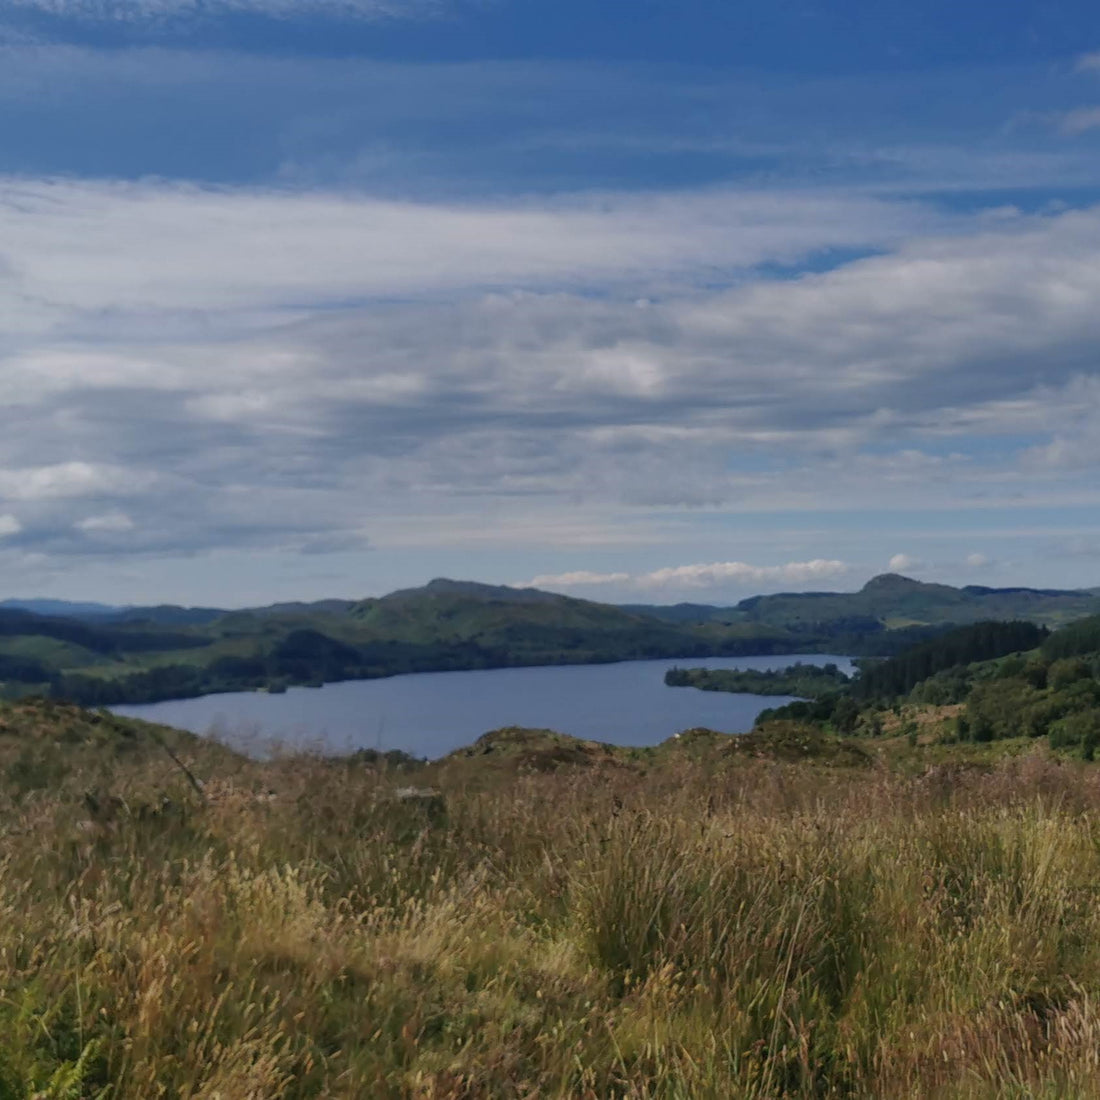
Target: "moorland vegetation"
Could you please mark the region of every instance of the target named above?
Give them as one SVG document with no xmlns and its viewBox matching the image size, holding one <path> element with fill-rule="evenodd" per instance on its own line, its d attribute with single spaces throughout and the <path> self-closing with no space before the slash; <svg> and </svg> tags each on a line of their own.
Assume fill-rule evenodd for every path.
<svg viewBox="0 0 1100 1100">
<path fill-rule="evenodd" d="M 930 707 L 917 744 L 904 734 L 840 739 L 804 722 L 774 721 L 741 738 L 690 730 L 651 750 L 618 749 L 541 731 L 501 730 L 436 763 L 368 753 L 337 760 L 305 755 L 254 760 L 182 733 L 45 701 L 0 704 L 0 1097 L 418 1098 L 1041 1097 L 1099 1096 L 1100 1004 L 1100 770 L 1037 739 L 947 744 L 953 719 Z"/>
<path fill-rule="evenodd" d="M 337 759 L 304 752 L 246 757 L 216 742 L 46 698 L 0 701 L 0 1099 L 297 1098 L 731 1098 L 1100 1097 L 1100 768 L 1100 615 L 1051 631 L 1027 621 L 976 622 L 872 663 L 803 701 L 765 712 L 745 736 L 688 729 L 653 749 L 618 748 L 542 730 L 499 730 L 437 762 L 368 751 Z M 145 619 L 114 624 L 130 638 L 128 654 L 150 654 L 185 627 Z M 102 624 L 55 618 L 52 634 L 24 635 L 100 653 Z M 286 640 L 287 610 L 272 612 L 271 639 Z"/>
</svg>

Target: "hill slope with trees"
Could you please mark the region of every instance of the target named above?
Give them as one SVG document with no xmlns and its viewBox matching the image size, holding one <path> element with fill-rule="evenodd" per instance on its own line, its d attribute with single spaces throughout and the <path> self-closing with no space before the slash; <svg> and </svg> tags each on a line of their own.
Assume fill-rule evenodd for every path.
<svg viewBox="0 0 1100 1100">
<path fill-rule="evenodd" d="M 44 694 L 94 705 L 188 697 L 217 691 L 267 689 L 413 672 L 643 659 L 821 652 L 889 656 L 935 637 L 959 622 L 975 622 L 986 607 L 1012 609 L 1014 618 L 1047 625 L 1100 609 L 1095 593 L 1033 590 L 954 589 L 887 575 L 873 580 L 858 593 L 827 593 L 755 597 L 727 610 L 687 604 L 672 608 L 613 606 L 541 591 L 442 579 L 380 598 L 279 604 L 237 611 L 170 607 L 105 609 L 100 605 L 73 605 L 72 615 L 44 615 L 17 607 L 0 608 L 0 695 Z"/>
<path fill-rule="evenodd" d="M 822 731 L 873 736 L 901 729 L 916 737 L 922 729 L 942 744 L 1045 739 L 1051 749 L 1071 751 L 1091 760 L 1100 747 L 1100 615 L 1051 632 L 1026 622 L 983 623 L 957 629 L 932 642 L 923 643 L 892 659 L 864 663 L 859 675 L 845 688 L 760 713 L 756 722 L 763 724 L 779 720 L 809 722 Z"/>
</svg>

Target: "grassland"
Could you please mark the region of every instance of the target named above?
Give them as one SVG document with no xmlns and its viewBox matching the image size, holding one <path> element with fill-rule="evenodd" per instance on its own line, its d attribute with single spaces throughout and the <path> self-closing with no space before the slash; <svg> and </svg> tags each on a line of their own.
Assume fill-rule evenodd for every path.
<svg viewBox="0 0 1100 1100">
<path fill-rule="evenodd" d="M 924 746 L 904 737 L 845 742 L 788 723 L 739 739 L 694 730 L 653 750 L 619 750 L 536 731 L 501 731 L 436 764 L 381 766 L 368 755 L 339 762 L 304 756 L 255 762 L 186 735 L 61 706 L 21 703 L 0 710 L 0 1098 L 464 1097 L 1087 1097 L 1100 1095 L 1100 769 L 1054 756 L 1044 745 Z"/>
</svg>

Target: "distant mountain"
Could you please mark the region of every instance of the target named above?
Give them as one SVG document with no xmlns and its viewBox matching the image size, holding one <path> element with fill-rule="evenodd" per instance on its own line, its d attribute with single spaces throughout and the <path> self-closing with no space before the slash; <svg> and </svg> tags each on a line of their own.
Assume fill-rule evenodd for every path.
<svg viewBox="0 0 1100 1100">
<path fill-rule="evenodd" d="M 269 688 L 424 671 L 586 663 L 646 658 L 826 652 L 888 656 L 957 625 L 990 620 L 1024 620 L 1051 627 L 1100 612 L 1097 592 L 1029 589 L 953 588 L 886 573 L 853 593 L 783 593 L 749 598 L 730 608 L 688 603 L 667 607 L 609 605 L 538 590 L 439 578 L 422 587 L 397 591 L 381 598 L 280 603 L 237 611 L 172 606 L 114 608 L 100 604 L 30 601 L 0 609 L 0 693 L 57 695 L 92 704 L 150 701 L 230 690 Z M 26 605 L 50 610 L 51 615 L 26 609 Z"/>
<path fill-rule="evenodd" d="M 331 613 L 339 614 L 351 608 L 357 601 L 333 598 L 310 602 L 297 601 L 277 603 L 249 610 L 245 613 L 261 616 L 278 617 Z M 215 617 L 228 615 L 233 613 L 225 610 L 216 613 Z"/>
<path fill-rule="evenodd" d="M 93 602 L 68 601 L 42 598 L 44 599 L 11 599 L 0 601 L 0 610 L 27 611 L 37 615 L 98 622 L 142 622 L 169 625 L 199 624 L 211 621 L 227 613 L 224 609 L 208 608 L 187 608 L 174 605 L 140 606 L 119 606 Z"/>
<path fill-rule="evenodd" d="M 502 585 L 491 585 L 478 582 L 454 580 L 446 578 L 437 578 L 422 587 L 398 590 L 382 599 L 394 601 L 402 601 L 441 597 L 460 597 L 478 601 L 502 602 L 515 604 L 526 603 L 552 603 L 569 599 L 567 597 L 533 588 L 520 588 Z"/>
<path fill-rule="evenodd" d="M 173 605 L 158 605 L 147 607 L 128 607 L 118 609 L 104 617 L 109 621 L 119 623 L 143 623 L 163 625 L 200 625 L 214 621 L 227 613 L 224 609 L 197 607 L 184 607 Z"/>
<path fill-rule="evenodd" d="M 737 608 L 725 608 L 718 606 L 685 602 L 673 605 L 652 605 L 638 604 L 620 605 L 625 610 L 635 614 L 643 615 L 675 623 L 700 623 L 727 617 L 738 617 Z"/>
<path fill-rule="evenodd" d="M 962 588 L 923 582 L 895 574 L 882 574 L 871 579 L 860 591 L 852 593 L 826 592 L 781 593 L 749 597 L 731 608 L 681 603 L 670 607 L 632 606 L 634 612 L 681 623 L 714 621 L 752 623 L 802 632 L 818 632 L 847 626 L 853 630 L 884 629 L 970 623 L 987 620 L 1026 620 L 1053 627 L 1100 611 L 1100 593 L 1096 590 L 1035 589 L 1024 587 L 1000 588 L 969 586 Z"/>
<path fill-rule="evenodd" d="M 850 594 L 777 594 L 744 601 L 737 606 L 751 621 L 791 627 L 798 622 L 810 624 L 847 617 L 874 617 L 887 628 L 948 623 L 965 624 L 986 620 L 1027 620 L 1051 627 L 1100 611 L 1100 597 L 1089 591 L 1018 588 L 999 589 L 974 586 L 960 589 L 945 585 L 925 583 L 895 574 L 884 574 L 871 579 L 859 592 Z"/>
<path fill-rule="evenodd" d="M 661 656 L 685 648 L 698 648 L 699 639 L 670 624 L 636 614 L 622 608 L 528 588 L 486 585 L 440 578 L 423 587 L 398 591 L 381 598 L 361 601 L 350 609 L 348 617 L 356 630 L 416 644 L 434 644 L 444 640 L 454 643 L 470 643 L 497 653 L 503 661 L 513 657 L 521 661 L 533 651 L 588 652 L 596 659 L 610 659 L 613 652 L 628 652 L 637 656 Z"/>
<path fill-rule="evenodd" d="M 93 602 L 75 602 L 53 599 L 41 598 L 39 599 L 7 599 L 0 602 L 0 609 L 26 611 L 41 615 L 76 618 L 81 617 L 99 617 L 118 613 L 122 609 L 114 606 Z"/>
</svg>

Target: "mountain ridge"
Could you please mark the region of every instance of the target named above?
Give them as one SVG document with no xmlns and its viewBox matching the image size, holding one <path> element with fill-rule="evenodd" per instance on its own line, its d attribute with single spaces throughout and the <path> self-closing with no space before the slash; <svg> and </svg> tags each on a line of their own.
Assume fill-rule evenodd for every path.
<svg viewBox="0 0 1100 1100">
<path fill-rule="evenodd" d="M 950 628 L 980 621 L 1021 620 L 1052 628 L 1100 612 L 1100 596 L 1087 590 L 961 589 L 884 573 L 853 593 L 780 593 L 751 597 L 727 609 L 704 604 L 616 605 L 535 589 L 438 578 L 423 586 L 369 599 L 281 603 L 230 611 L 162 606 L 62 617 L 0 607 L 0 694 L 44 694 L 95 705 L 186 697 L 221 691 L 268 689 L 416 672 L 540 665 L 597 663 L 622 660 L 819 652 L 888 656 Z"/>
<path fill-rule="evenodd" d="M 748 596 L 734 604 L 717 604 L 683 601 L 672 604 L 615 603 L 588 599 L 532 587 L 497 584 L 443 577 L 434 578 L 424 585 L 398 589 L 377 597 L 355 598 L 328 597 L 312 601 L 285 601 L 241 608 L 226 608 L 169 604 L 147 605 L 115 605 L 92 601 L 71 601 L 49 598 L 8 598 L 0 601 L 0 610 L 18 610 L 48 617 L 162 621 L 198 621 L 231 614 L 264 614 L 277 615 L 341 610 L 386 601 L 405 601 L 422 597 L 456 596 L 512 603 L 550 603 L 568 601 L 591 603 L 641 614 L 663 613 L 662 617 L 688 618 L 718 612 L 747 612 L 769 601 L 791 600 L 814 601 L 862 597 L 942 594 L 947 598 L 1032 597 L 1074 599 L 1096 599 L 1100 605 L 1100 587 L 1070 589 L 1021 586 L 994 587 L 978 585 L 955 586 L 925 581 L 890 572 L 873 576 L 857 591 L 823 590 L 785 591 Z"/>
</svg>

